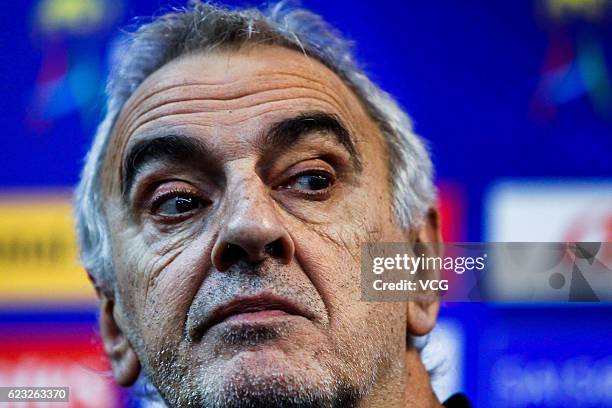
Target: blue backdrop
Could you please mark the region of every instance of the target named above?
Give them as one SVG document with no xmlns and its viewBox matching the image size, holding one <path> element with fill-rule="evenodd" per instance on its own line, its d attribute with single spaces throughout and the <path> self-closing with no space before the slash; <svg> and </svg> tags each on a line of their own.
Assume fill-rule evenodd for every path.
<svg viewBox="0 0 612 408">
<path fill-rule="evenodd" d="M 489 234 L 485 213 L 496 210 L 487 206 L 487 194 L 501 180 L 573 183 L 585 180 L 608 183 L 612 178 L 612 33 L 609 2 L 519 1 L 378 1 L 374 2 L 303 0 L 303 4 L 326 17 L 357 44 L 357 53 L 374 80 L 397 98 L 414 119 L 417 132 L 428 139 L 440 186 L 454 186 L 449 206 L 460 209 L 449 222 L 458 224 L 451 237 L 456 241 L 504 240 L 504 235 Z M 156 15 L 158 2 L 130 0 L 114 1 L 5 1 L 1 15 L 0 126 L 4 133 L 0 151 L 0 188 L 8 192 L 18 188 L 73 187 L 77 181 L 82 161 L 103 108 L 102 93 L 110 43 L 117 36 L 118 27 L 134 23 L 134 17 Z M 511 407 L 560 406 L 591 407 L 612 406 L 612 332 L 609 305 L 583 306 L 453 304 L 442 308 L 442 319 L 457 322 L 463 335 L 461 384 L 482 408 L 494 404 Z M 93 322 L 93 310 L 64 311 L 60 304 L 51 315 L 36 309 L 26 312 L 0 311 L 2 325 L 30 320 Z M 612 222 L 602 227 L 604 236 L 612 241 Z M 550 390 L 546 393 L 537 393 L 538 386 Z"/>
</svg>

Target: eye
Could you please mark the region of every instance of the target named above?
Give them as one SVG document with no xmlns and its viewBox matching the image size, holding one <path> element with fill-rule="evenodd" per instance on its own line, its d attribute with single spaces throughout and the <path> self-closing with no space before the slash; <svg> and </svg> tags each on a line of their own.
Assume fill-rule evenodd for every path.
<svg viewBox="0 0 612 408">
<path fill-rule="evenodd" d="M 299 189 L 304 190 L 311 190 L 315 191 L 319 190 L 323 190 L 331 186 L 331 178 L 329 175 L 319 174 L 303 174 L 294 178 L 293 182 L 294 183 L 290 184 L 291 188 Z"/>
<path fill-rule="evenodd" d="M 167 198 L 161 198 L 155 206 L 155 212 L 160 215 L 167 216 L 176 216 L 184 214 L 203 207 L 202 201 L 196 197 L 186 194 L 177 194 Z"/>
<path fill-rule="evenodd" d="M 283 186 L 281 188 L 293 190 L 312 195 L 318 195 L 323 194 L 329 190 L 333 183 L 334 179 L 332 175 L 326 171 L 322 170 L 313 170 L 301 173 L 293 177 Z"/>
</svg>

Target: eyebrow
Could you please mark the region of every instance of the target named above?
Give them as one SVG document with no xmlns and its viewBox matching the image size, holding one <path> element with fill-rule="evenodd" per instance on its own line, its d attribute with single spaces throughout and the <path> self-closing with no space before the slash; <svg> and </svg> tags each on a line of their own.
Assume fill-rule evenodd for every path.
<svg viewBox="0 0 612 408">
<path fill-rule="evenodd" d="M 124 197 L 129 196 L 134 180 L 136 176 L 146 164 L 156 161 L 178 162 L 182 163 L 189 162 L 196 162 L 201 159 L 210 155 L 209 149 L 204 142 L 196 138 L 189 137 L 182 135 L 165 135 L 161 136 L 139 140 L 130 147 L 123 165 L 123 193 Z"/>
<path fill-rule="evenodd" d="M 140 140 L 130 146 L 123 162 L 123 173 L 122 188 L 125 199 L 129 196 L 135 177 L 147 163 L 155 161 L 162 161 L 182 163 L 189 162 L 201 162 L 203 157 L 208 157 L 212 154 L 205 142 L 197 138 L 181 135 L 164 135 Z M 362 167 L 361 159 L 348 130 L 336 116 L 328 113 L 320 112 L 307 112 L 291 118 L 284 119 L 274 124 L 260 138 L 259 143 L 263 146 L 279 149 L 290 147 L 306 135 L 318 132 L 328 132 L 335 138 L 336 142 L 346 149 L 355 168 L 360 172 Z"/>
<path fill-rule="evenodd" d="M 308 112 L 297 116 L 282 120 L 272 126 L 270 130 L 263 136 L 263 144 L 272 146 L 276 148 L 286 148 L 299 141 L 303 136 L 317 132 L 328 132 L 335 138 L 336 142 L 343 146 L 348 152 L 353 163 L 359 171 L 362 167 L 361 158 L 346 126 L 344 126 L 339 118 L 332 114 L 321 112 Z"/>
</svg>

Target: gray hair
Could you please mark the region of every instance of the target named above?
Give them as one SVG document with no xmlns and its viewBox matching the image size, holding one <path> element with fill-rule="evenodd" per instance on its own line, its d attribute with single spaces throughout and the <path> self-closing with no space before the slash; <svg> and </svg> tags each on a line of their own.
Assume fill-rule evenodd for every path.
<svg viewBox="0 0 612 408">
<path fill-rule="evenodd" d="M 107 103 L 105 116 L 97 130 L 93 144 L 87 156 L 75 197 L 78 236 L 83 264 L 101 289 L 108 290 L 107 283 L 114 285 L 109 232 L 103 209 L 102 183 L 101 176 L 112 132 L 120 110 L 139 85 L 153 72 L 175 58 L 189 53 L 254 44 L 276 45 L 299 51 L 321 62 L 338 75 L 355 93 L 379 127 L 386 141 L 390 168 L 390 181 L 393 193 L 393 208 L 398 224 L 404 228 L 409 228 L 420 224 L 429 208 L 434 203 L 436 195 L 432 180 L 432 164 L 423 140 L 414 133 L 411 121 L 390 95 L 382 90 L 368 78 L 354 58 L 351 44 L 318 15 L 300 7 L 293 7 L 282 1 L 263 10 L 254 8 L 234 9 L 197 1 L 186 8 L 163 15 L 142 26 L 123 40 L 115 52 L 114 62 L 107 86 Z"/>
</svg>

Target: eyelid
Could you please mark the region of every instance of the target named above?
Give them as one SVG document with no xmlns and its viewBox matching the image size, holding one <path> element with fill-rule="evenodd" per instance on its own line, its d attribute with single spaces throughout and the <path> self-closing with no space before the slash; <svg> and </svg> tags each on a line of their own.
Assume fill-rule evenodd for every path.
<svg viewBox="0 0 612 408">
<path fill-rule="evenodd" d="M 219 178 L 213 178 L 214 174 L 200 172 L 188 167 L 173 166 L 159 165 L 161 166 L 148 168 L 135 177 L 130 195 L 125 197 L 126 203 L 134 212 L 150 206 L 152 196 L 156 195 L 158 191 L 164 191 L 172 189 L 174 187 L 186 188 L 191 192 L 206 201 L 210 201 L 210 198 L 214 196 L 221 186 L 219 184 Z"/>
<path fill-rule="evenodd" d="M 296 177 L 301 174 L 309 172 L 309 171 L 314 172 L 318 171 L 326 173 L 330 175 L 335 178 L 337 170 L 333 164 L 323 158 L 319 157 L 315 157 L 302 160 L 288 167 L 288 170 L 283 171 L 282 179 L 285 180 Z"/>
<path fill-rule="evenodd" d="M 334 174 L 326 170 L 312 169 L 296 173 L 295 175 L 286 179 L 287 181 L 278 186 L 277 190 L 282 191 L 297 197 L 314 201 L 323 201 L 329 198 L 336 185 L 336 178 Z M 329 177 L 329 186 L 323 189 L 318 190 L 300 189 L 291 187 L 297 178 L 306 175 L 315 175 L 325 173 L 325 175 Z"/>
<path fill-rule="evenodd" d="M 134 183 L 131 196 L 128 198 L 134 209 L 149 208 L 151 205 L 155 197 L 159 195 L 159 191 L 167 191 L 177 189 L 176 187 L 171 188 L 169 187 L 164 188 L 164 186 L 173 185 L 186 185 L 190 186 L 190 189 L 196 189 L 189 182 L 178 178 L 174 178 L 170 175 L 158 174 L 153 173 L 146 176 Z M 180 189 L 182 192 L 183 188 Z"/>
<path fill-rule="evenodd" d="M 310 175 L 324 175 L 330 177 L 330 184 L 334 184 L 336 181 L 336 176 L 334 172 L 326 168 L 321 168 L 312 167 L 294 171 L 290 171 L 289 174 L 283 177 L 282 181 L 275 186 L 274 189 L 282 189 L 292 182 L 297 178 L 301 176 Z"/>
<path fill-rule="evenodd" d="M 202 189 L 183 179 L 167 179 L 158 181 L 150 185 L 146 190 L 142 191 L 141 198 L 135 200 L 134 204 L 136 209 L 140 212 L 155 215 L 160 215 L 156 212 L 162 204 L 168 199 L 182 195 L 190 196 L 196 198 L 204 207 L 212 203 L 211 197 L 205 193 Z"/>
</svg>

